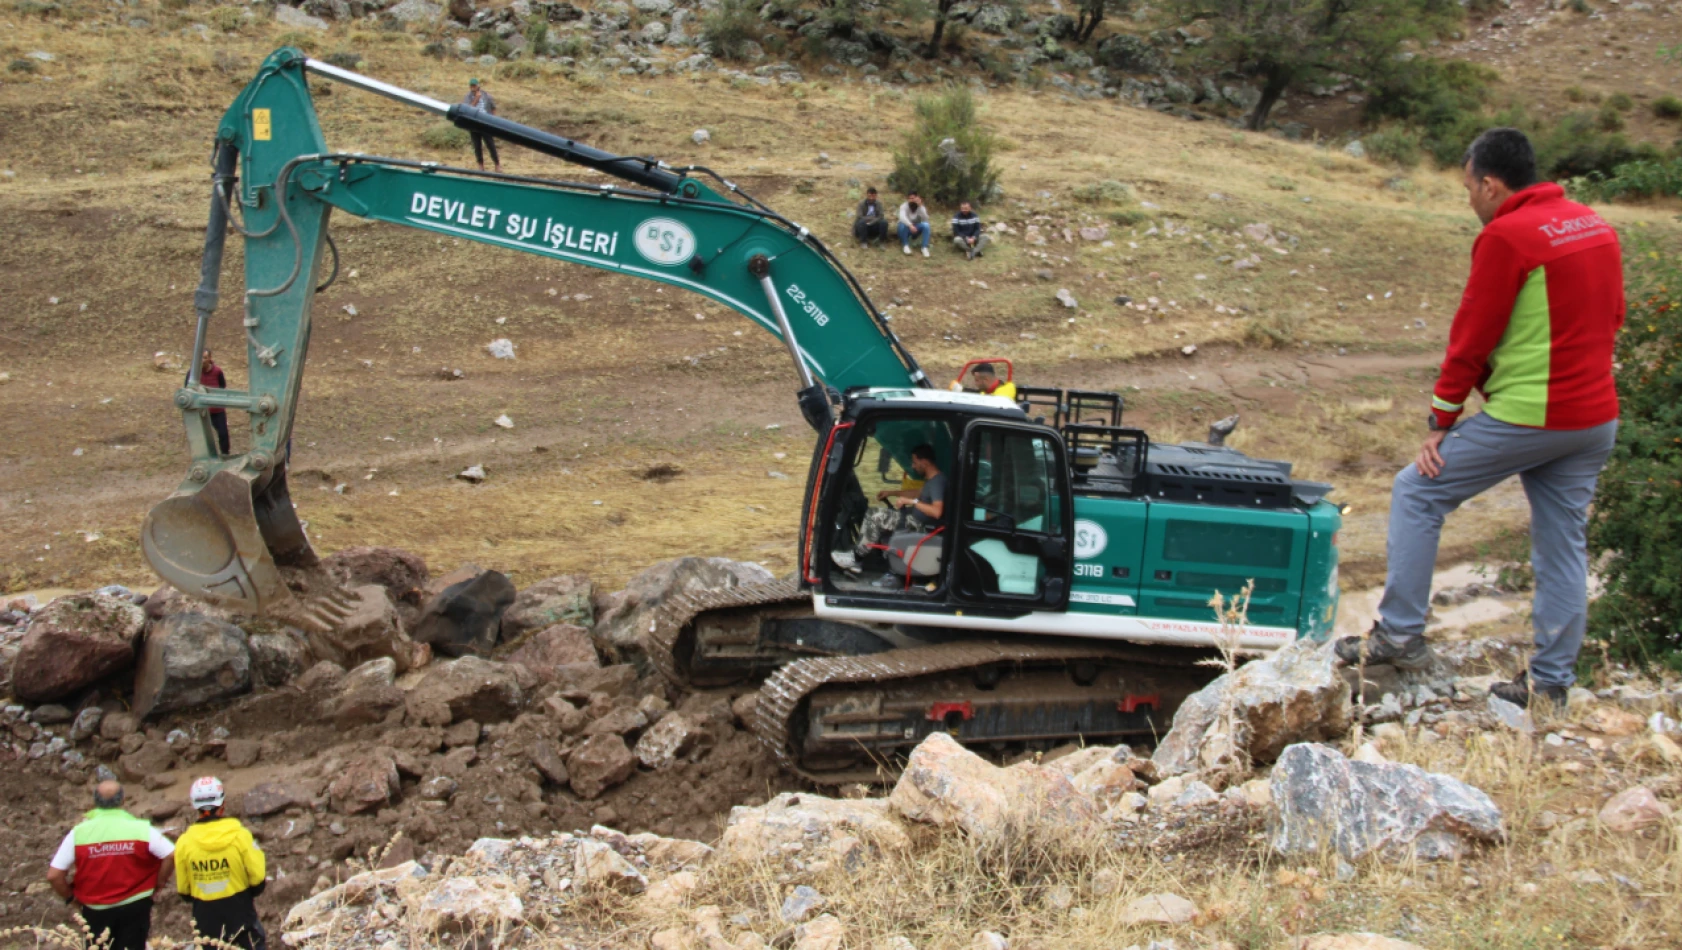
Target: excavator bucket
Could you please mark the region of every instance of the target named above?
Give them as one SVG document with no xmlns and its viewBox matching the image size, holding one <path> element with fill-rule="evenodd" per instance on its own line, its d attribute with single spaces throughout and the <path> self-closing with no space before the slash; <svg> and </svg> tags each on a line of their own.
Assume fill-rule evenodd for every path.
<svg viewBox="0 0 1682 950">
<path fill-rule="evenodd" d="M 295 514 L 282 466 L 257 489 L 258 473 L 219 470 L 196 490 L 184 488 L 151 509 L 141 533 L 142 552 L 155 571 L 173 586 L 191 596 L 237 611 L 272 615 L 312 630 L 328 629 L 349 610 L 343 592 L 317 570 L 319 562 Z"/>
</svg>

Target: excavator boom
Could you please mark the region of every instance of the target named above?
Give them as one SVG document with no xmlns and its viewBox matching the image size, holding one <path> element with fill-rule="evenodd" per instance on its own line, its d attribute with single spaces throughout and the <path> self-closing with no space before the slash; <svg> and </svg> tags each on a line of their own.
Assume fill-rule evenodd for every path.
<svg viewBox="0 0 1682 950">
<path fill-rule="evenodd" d="M 310 337 L 313 296 L 337 275 L 338 258 L 327 231 L 332 210 L 647 279 L 691 290 L 742 314 L 786 343 L 802 383 L 801 407 L 815 427 L 829 424 L 827 391 L 862 386 L 927 387 L 924 374 L 849 273 L 808 230 L 741 196 L 736 186 L 718 179 L 723 195 L 697 172 L 674 170 L 650 158 L 617 156 L 468 107 L 439 102 L 281 49 L 270 56 L 223 117 L 218 131 L 213 190 L 200 287 L 195 296 L 198 324 L 189 379 L 174 397 L 185 418 L 192 463 L 180 489 L 150 512 L 142 532 L 143 553 L 162 577 L 189 594 L 233 608 L 280 613 L 308 626 L 330 626 L 336 609 L 330 601 L 293 598 L 294 593 L 318 594 L 325 581 L 282 569 L 309 570 L 316 560 L 288 496 L 285 477 L 291 432 Z M 629 185 L 584 183 L 478 172 L 433 163 L 331 151 L 322 137 L 306 74 L 313 73 L 444 116 L 463 128 L 491 135 L 615 176 Z M 197 376 L 206 333 L 217 303 L 224 237 L 231 226 L 246 240 L 242 319 L 251 359 L 248 390 L 206 389 Z M 221 457 L 208 416 L 212 407 L 243 412 L 250 418 L 249 445 L 238 456 Z M 331 272 L 322 278 L 327 250 L 332 250 Z"/>
</svg>

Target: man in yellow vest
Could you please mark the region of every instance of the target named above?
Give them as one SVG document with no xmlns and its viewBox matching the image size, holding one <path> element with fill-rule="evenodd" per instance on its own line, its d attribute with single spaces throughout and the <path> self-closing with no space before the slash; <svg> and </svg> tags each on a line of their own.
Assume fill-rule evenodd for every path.
<svg viewBox="0 0 1682 950">
<path fill-rule="evenodd" d="M 997 396 L 1014 400 L 1017 395 L 1017 389 L 1012 381 L 1000 381 L 996 374 L 994 366 L 990 363 L 981 363 L 972 369 L 972 377 L 979 391 L 984 394 Z"/>
<path fill-rule="evenodd" d="M 258 918 L 253 900 L 263 891 L 266 881 L 266 859 L 250 832 L 235 818 L 225 816 L 225 789 L 216 777 L 197 778 L 190 789 L 190 801 L 198 819 L 182 834 L 176 846 L 175 857 L 178 891 L 192 906 L 194 929 L 200 936 L 218 939 L 247 950 L 266 950 L 266 934 Z"/>
</svg>

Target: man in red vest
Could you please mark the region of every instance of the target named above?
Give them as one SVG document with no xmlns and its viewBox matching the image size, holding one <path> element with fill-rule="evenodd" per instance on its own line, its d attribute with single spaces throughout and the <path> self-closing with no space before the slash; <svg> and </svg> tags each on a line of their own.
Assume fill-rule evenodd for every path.
<svg viewBox="0 0 1682 950">
<path fill-rule="evenodd" d="M 174 845 L 147 822 L 122 810 L 123 787 L 115 781 L 103 781 L 94 790 L 94 809 L 67 835 L 50 863 L 48 882 L 61 898 L 81 905 L 83 917 L 96 942 L 106 937 L 109 950 L 144 950 L 149 937 L 154 890 L 163 888 L 172 874 Z"/>
<path fill-rule="evenodd" d="M 1534 149 L 1521 131 L 1501 127 L 1486 131 L 1469 147 L 1463 167 L 1471 206 L 1485 226 L 1473 245 L 1470 277 L 1452 323 L 1419 457 L 1394 480 L 1387 544 L 1387 577 L 1377 623 L 1368 638 L 1345 638 L 1335 647 L 1341 660 L 1419 669 L 1432 661 L 1423 636 L 1443 518 L 1465 502 L 1515 475 L 1520 479 L 1531 508 L 1530 539 L 1535 591 L 1532 613 L 1535 651 L 1525 672 L 1490 693 L 1524 707 L 1536 696 L 1552 704 L 1564 704 L 1586 628 L 1587 600 L 1586 522 L 1598 477 L 1615 444 L 1620 409 L 1613 374 L 1614 342 L 1626 312 L 1619 241 L 1612 227 L 1591 209 L 1568 200 L 1559 184 L 1538 181 Z M 1485 397 L 1480 414 L 1462 417 L 1474 388 Z"/>
</svg>

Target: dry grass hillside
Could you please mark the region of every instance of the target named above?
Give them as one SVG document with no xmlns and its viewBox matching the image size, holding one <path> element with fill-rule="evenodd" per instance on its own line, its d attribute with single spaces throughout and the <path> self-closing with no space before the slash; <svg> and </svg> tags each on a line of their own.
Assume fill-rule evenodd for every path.
<svg viewBox="0 0 1682 950">
<path fill-rule="evenodd" d="M 1404 174 L 1327 149 L 1105 102 L 1005 86 L 981 94 L 983 116 L 1005 139 L 1003 199 L 982 212 L 1013 229 L 985 259 L 970 263 L 937 247 L 933 260 L 847 248 L 848 212 L 863 184 L 883 182 L 912 103 L 906 91 L 842 76 L 768 87 L 707 73 L 646 79 L 540 64 L 525 78 L 488 78 L 505 115 L 616 150 L 709 164 L 838 246 L 937 380 L 971 356 L 1008 356 L 1026 381 L 1125 391 L 1131 419 L 1160 439 L 1199 437 L 1209 421 L 1242 412 L 1236 444 L 1253 453 L 1291 459 L 1354 506 L 1342 539 L 1347 578 L 1369 582 L 1380 568 L 1388 480 L 1411 455 L 1476 226 L 1453 175 L 1422 169 Z M 378 543 L 414 549 L 439 566 L 470 560 L 530 579 L 585 570 L 613 584 L 654 560 L 685 553 L 732 555 L 787 571 L 810 439 L 790 398 L 796 383 L 776 342 L 720 308 L 616 276 L 339 217 L 334 224 L 347 275 L 322 296 L 295 446 L 295 499 L 319 548 Z M 151 580 L 135 542 L 142 515 L 182 477 L 184 444 L 170 398 L 180 372 L 154 370 L 154 354 L 189 349 L 211 134 L 222 109 L 285 30 L 268 20 L 240 24 L 208 6 L 140 3 L 116 14 L 72 4 L 47 17 L 25 2 L 0 11 L 0 59 L 36 64 L 1 78 L 0 287 L 0 591 Z M 467 163 L 471 155 L 423 145 L 430 120 L 381 99 L 323 86 L 317 109 L 335 148 Z M 305 38 L 319 54 L 353 49 L 377 77 L 452 101 L 481 67 L 423 57 L 421 35 L 341 24 Z M 1445 558 L 1475 555 L 1523 524 L 1522 496 L 1507 490 L 1467 507 L 1445 539 Z M 209 338 L 236 387 L 246 367 L 236 312 L 224 305 Z M 1674 232 L 1669 209 L 1612 207 L 1606 213 L 1623 228 Z M 1079 200 L 1077 189 L 1109 178 L 1133 185 L 1137 199 L 1102 207 Z M 509 148 L 505 166 L 516 173 L 577 177 L 559 162 Z M 505 335 L 520 347 L 517 362 L 492 360 L 483 345 Z M 1108 225 L 1105 241 L 1063 238 L 1081 225 Z M 659 485 L 640 475 L 662 462 L 683 470 Z M 451 476 L 482 463 L 490 479 L 473 487 Z M 1043 247 L 1023 240 L 1030 224 L 1051 238 Z M 1071 312 L 1052 296 L 1063 287 L 1080 302 Z M 1267 224 L 1277 246 L 1259 245 L 1256 224 Z"/>
</svg>

